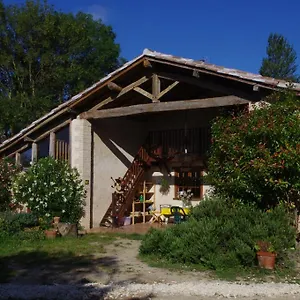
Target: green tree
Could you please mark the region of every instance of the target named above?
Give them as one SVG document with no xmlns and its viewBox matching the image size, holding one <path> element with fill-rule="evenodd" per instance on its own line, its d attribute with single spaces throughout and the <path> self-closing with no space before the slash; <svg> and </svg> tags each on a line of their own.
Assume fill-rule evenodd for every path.
<svg viewBox="0 0 300 300">
<path fill-rule="evenodd" d="M 267 54 L 267 57 L 263 58 L 262 64 L 260 70 L 260 74 L 264 76 L 272 77 L 278 79 L 290 80 L 296 82 L 298 81 L 298 77 L 296 76 L 297 66 L 296 62 L 297 58 L 297 55 L 293 47 L 287 40 L 283 35 L 271 33 L 268 39 L 268 45 L 266 50 Z"/>
<path fill-rule="evenodd" d="M 238 116 L 221 117 L 216 120 L 212 127 L 213 140 L 209 162 L 209 174 L 216 193 L 227 197 L 254 204 L 263 209 L 267 209 L 282 202 L 299 208 L 300 201 L 300 126 L 299 101 L 291 101 L 289 102 L 279 102 L 263 109 L 256 109 L 248 113 L 244 113 Z"/>
<path fill-rule="evenodd" d="M 0 132 L 8 136 L 14 134 L 26 125 L 34 120 L 71 96 L 86 88 L 121 65 L 120 52 L 120 46 L 115 43 L 115 34 L 110 26 L 106 26 L 100 20 L 94 21 L 91 15 L 80 12 L 75 15 L 57 11 L 45 1 L 29 0 L 20 5 L 5 5 L 0 1 L 0 112 L 1 116 L 0 127 Z"/>
</svg>

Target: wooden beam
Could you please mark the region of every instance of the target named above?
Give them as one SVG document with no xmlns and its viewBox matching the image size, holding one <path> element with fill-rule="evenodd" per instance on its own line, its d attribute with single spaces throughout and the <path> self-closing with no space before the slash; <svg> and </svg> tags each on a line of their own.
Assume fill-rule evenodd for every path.
<svg viewBox="0 0 300 300">
<path fill-rule="evenodd" d="M 113 82 L 109 82 L 107 85 L 107 86 L 111 91 L 120 92 L 122 91 L 122 87 Z"/>
<path fill-rule="evenodd" d="M 24 138 L 24 142 L 32 142 L 35 141 L 31 138 L 27 136 Z"/>
<path fill-rule="evenodd" d="M 182 82 L 192 85 L 198 86 L 198 87 L 210 90 L 219 92 L 220 93 L 232 95 L 236 95 L 243 98 L 249 98 L 249 94 L 246 93 L 233 88 L 214 83 L 210 81 L 198 78 L 186 76 L 170 73 L 158 73 L 158 76 L 165 79 L 170 80 Z"/>
<path fill-rule="evenodd" d="M 51 132 L 56 132 L 63 128 L 63 127 L 67 126 L 71 123 L 72 119 L 69 119 L 64 122 L 58 125 L 53 127 L 49 130 L 48 130 L 39 136 L 33 141 L 36 142 L 37 142 L 45 138 L 49 135 L 50 135 Z"/>
<path fill-rule="evenodd" d="M 152 66 L 151 62 L 147 59 L 146 58 L 143 62 L 143 66 L 146 68 L 152 68 Z"/>
<path fill-rule="evenodd" d="M 148 98 L 151 100 L 153 100 L 153 98 L 152 94 L 151 94 L 143 89 L 139 87 L 135 87 L 137 88 L 134 88 L 134 92 L 135 91 Z"/>
<path fill-rule="evenodd" d="M 252 83 L 251 80 L 249 80 L 237 77 L 232 78 L 233 76 L 229 74 L 219 73 L 216 71 L 207 70 L 202 68 L 203 69 L 199 70 L 201 77 L 201 74 L 206 74 L 219 77 L 221 78 L 225 78 L 231 80 L 244 83 L 249 85 L 253 85 L 253 81 Z M 187 70 L 192 70 L 192 72 L 195 68 L 194 67 L 187 64 L 183 64 L 181 63 L 164 60 L 163 63 L 165 65 L 173 66 L 174 67 Z M 256 84 L 259 86 L 266 89 L 273 90 L 280 90 L 280 88 L 277 88 L 273 86 L 264 85 L 263 83 L 259 84 Z M 161 61 L 158 61 L 154 58 L 149 58 L 150 63 L 162 63 Z"/>
<path fill-rule="evenodd" d="M 159 100 L 158 98 L 161 91 L 161 85 L 160 80 L 157 74 L 153 74 L 152 79 L 152 97 L 153 95 L 152 100 L 154 102 L 158 102 Z"/>
<path fill-rule="evenodd" d="M 164 95 L 170 91 L 176 86 L 179 84 L 179 81 L 176 81 L 174 82 L 165 89 L 159 93 L 158 98 L 159 99 L 164 96 Z"/>
<path fill-rule="evenodd" d="M 115 100 L 125 94 L 134 89 L 134 88 L 139 86 L 150 79 L 149 78 L 148 76 L 143 76 L 143 77 L 123 88 L 121 92 L 118 94 L 114 96 L 111 96 L 102 101 L 98 104 L 93 107 L 92 110 L 97 110 L 104 106 L 105 105 Z"/>
<path fill-rule="evenodd" d="M 222 96 L 224 97 L 207 98 L 203 99 L 187 100 L 167 102 L 160 102 L 145 104 L 134 105 L 126 107 L 115 108 L 109 109 L 105 109 L 97 111 L 89 111 L 81 114 L 80 117 L 83 119 L 99 119 L 116 117 L 133 115 L 150 113 L 154 113 L 172 111 L 190 110 L 197 109 L 216 107 L 229 106 L 247 104 L 250 102 L 246 100 L 235 96 Z"/>
<path fill-rule="evenodd" d="M 261 88 L 257 85 L 254 85 L 253 87 L 253 91 L 258 92 L 260 89 Z"/>
</svg>

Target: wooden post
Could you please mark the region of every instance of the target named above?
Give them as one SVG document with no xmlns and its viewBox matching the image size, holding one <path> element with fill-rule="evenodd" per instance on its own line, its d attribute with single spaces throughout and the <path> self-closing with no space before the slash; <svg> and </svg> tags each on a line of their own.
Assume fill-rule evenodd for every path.
<svg viewBox="0 0 300 300">
<path fill-rule="evenodd" d="M 35 143 L 32 143 L 32 155 L 31 160 L 32 164 L 36 163 L 38 158 L 38 150 L 37 143 L 33 142 Z"/>
<path fill-rule="evenodd" d="M 152 93 L 153 97 L 152 101 L 155 102 L 159 102 L 159 96 L 161 89 L 160 80 L 157 74 L 153 74 L 152 81 Z"/>
<path fill-rule="evenodd" d="M 132 203 L 132 223 L 134 226 L 135 222 L 135 198 Z"/>
<path fill-rule="evenodd" d="M 54 132 L 52 132 L 50 133 L 49 146 L 49 156 L 55 158 L 55 143 L 56 137 Z"/>
<path fill-rule="evenodd" d="M 146 181 L 144 181 L 143 186 L 143 223 L 145 223 L 146 215 L 145 217 L 146 212 L 145 211 L 146 205 L 145 200 L 146 202 Z"/>
<path fill-rule="evenodd" d="M 114 193 L 112 193 L 112 226 L 114 227 L 118 227 L 119 225 L 119 221 L 117 217 L 116 210 L 116 194 Z"/>
<path fill-rule="evenodd" d="M 20 166 L 21 164 L 21 156 L 19 152 L 18 151 L 15 155 L 15 162 L 16 166 Z"/>
<path fill-rule="evenodd" d="M 200 172 L 200 183 L 201 181 L 200 188 L 200 199 L 203 199 L 204 197 L 204 184 L 203 180 L 204 176 L 204 172 L 202 169 Z"/>
</svg>

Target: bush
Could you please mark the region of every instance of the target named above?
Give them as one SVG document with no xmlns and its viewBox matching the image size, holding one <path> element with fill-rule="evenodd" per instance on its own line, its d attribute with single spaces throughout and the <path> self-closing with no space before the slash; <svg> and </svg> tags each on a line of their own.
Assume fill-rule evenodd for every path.
<svg viewBox="0 0 300 300">
<path fill-rule="evenodd" d="M 11 201 L 11 185 L 13 176 L 16 174 L 17 170 L 16 166 L 13 163 L 10 159 L 4 158 L 6 159 L 0 159 L 0 211 L 4 211 L 8 209 L 10 207 L 8 206 Z"/>
<path fill-rule="evenodd" d="M 280 260 L 286 249 L 294 246 L 295 238 L 295 231 L 290 222 L 290 217 L 282 206 L 276 207 L 268 212 L 264 212 L 252 206 L 236 203 L 229 202 L 221 199 L 203 200 L 198 206 L 193 209 L 191 216 L 187 222 L 168 228 L 164 231 L 152 230 L 146 235 L 141 244 L 140 251 L 141 255 L 154 255 L 160 258 L 165 259 L 173 263 L 177 262 L 184 264 L 201 264 L 213 269 L 221 269 L 225 268 L 253 266 L 256 261 L 256 256 L 255 245 L 258 240 L 265 240 L 271 242 L 277 253 Z"/>
<path fill-rule="evenodd" d="M 19 243 L 23 241 L 29 242 L 33 242 L 39 240 L 45 239 L 44 232 L 37 227 L 35 227 L 39 225 L 38 218 L 34 214 L 30 213 L 15 213 L 11 211 L 7 211 L 0 213 L 0 243 L 4 244 L 8 242 L 15 241 L 13 242 Z"/>
<path fill-rule="evenodd" d="M 38 219 L 34 214 L 30 213 L 14 213 L 10 211 L 8 211 L 0 213 L 0 234 L 9 236 L 14 235 L 22 231 L 26 228 L 30 228 L 38 225 Z"/>
<path fill-rule="evenodd" d="M 280 102 L 267 107 L 238 115 L 234 115 L 217 118 L 212 127 L 212 144 L 209 162 L 209 176 L 216 193 L 230 198 L 239 199 L 246 203 L 254 203 L 262 209 L 267 209 L 275 206 L 282 201 L 300 208 L 300 139 L 300 123 L 299 102 L 295 101 L 291 103 Z"/>
<path fill-rule="evenodd" d="M 13 184 L 13 192 L 17 203 L 25 203 L 35 215 L 43 219 L 51 219 L 55 216 L 61 217 L 61 221 L 64 222 L 77 223 L 83 215 L 84 195 L 84 188 L 77 169 L 73 169 L 65 162 L 53 160 L 55 159 L 48 157 L 39 160 L 37 163 L 30 167 L 28 171 L 17 176 Z"/>
</svg>

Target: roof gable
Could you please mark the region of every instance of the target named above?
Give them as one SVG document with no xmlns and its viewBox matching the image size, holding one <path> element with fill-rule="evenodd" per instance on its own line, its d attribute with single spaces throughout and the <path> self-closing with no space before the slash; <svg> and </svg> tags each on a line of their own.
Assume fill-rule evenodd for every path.
<svg viewBox="0 0 300 300">
<path fill-rule="evenodd" d="M 219 77 L 226 78 L 233 81 L 242 82 L 251 85 L 257 85 L 267 89 L 271 89 L 286 88 L 291 84 L 283 80 L 279 80 L 259 75 L 233 69 L 218 66 L 201 61 L 183 58 L 161 53 L 147 49 L 145 49 L 141 55 L 128 62 L 118 69 L 103 78 L 91 86 L 62 104 L 53 109 L 48 113 L 35 121 L 12 137 L 4 141 L 0 146 L 0 152 L 10 144 L 23 138 L 35 130 L 36 126 L 41 126 L 59 116 L 63 113 L 75 107 L 79 104 L 86 103 L 85 101 L 93 94 L 100 90 L 113 80 L 127 73 L 131 69 L 135 67 L 145 59 L 158 62 L 162 64 L 168 64 L 176 66 L 183 69 L 186 68 L 193 70 L 196 72 L 204 73 Z M 295 83 L 292 88 L 298 93 L 300 94 L 300 84 Z"/>
</svg>

